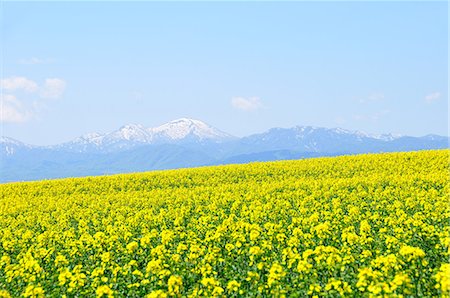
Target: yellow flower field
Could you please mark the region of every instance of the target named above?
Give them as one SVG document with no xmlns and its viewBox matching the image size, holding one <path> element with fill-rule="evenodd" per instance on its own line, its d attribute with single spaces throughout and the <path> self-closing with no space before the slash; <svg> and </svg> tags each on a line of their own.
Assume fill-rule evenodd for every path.
<svg viewBox="0 0 450 298">
<path fill-rule="evenodd" d="M 368 297 L 449 296 L 450 284 L 449 237 L 449 150 L 363 155 L 200 168 L 133 174 L 8 184 L 0 185 L 0 297 L 92 297 L 194 297 L 198 296 L 219 297 Z"/>
</svg>

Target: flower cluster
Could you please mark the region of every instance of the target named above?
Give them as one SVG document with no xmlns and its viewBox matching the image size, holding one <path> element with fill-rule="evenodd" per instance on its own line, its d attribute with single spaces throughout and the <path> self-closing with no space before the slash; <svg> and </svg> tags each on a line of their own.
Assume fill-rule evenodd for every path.
<svg viewBox="0 0 450 298">
<path fill-rule="evenodd" d="M 7 184 L 0 185 L 0 297 L 225 297 L 334 297 L 338 296 L 389 297 L 449 297 L 450 288 L 449 161 L 448 149 L 418 152 L 363 155 L 175 170 L 146 173 Z"/>
</svg>

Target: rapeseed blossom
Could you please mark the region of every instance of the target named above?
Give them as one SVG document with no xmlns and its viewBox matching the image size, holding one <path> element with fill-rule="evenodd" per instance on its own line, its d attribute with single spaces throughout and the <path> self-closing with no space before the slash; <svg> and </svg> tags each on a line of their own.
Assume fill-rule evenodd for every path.
<svg viewBox="0 0 450 298">
<path fill-rule="evenodd" d="M 339 297 L 450 297 L 450 258 L 449 150 L 434 150 L 418 152 L 363 155 L 175 170 L 146 173 L 7 184 L 0 185 L 0 297 Z"/>
</svg>

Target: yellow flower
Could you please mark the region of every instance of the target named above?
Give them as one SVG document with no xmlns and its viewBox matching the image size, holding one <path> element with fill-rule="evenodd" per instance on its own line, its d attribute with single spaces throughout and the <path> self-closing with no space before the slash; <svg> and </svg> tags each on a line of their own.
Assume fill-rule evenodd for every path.
<svg viewBox="0 0 450 298">
<path fill-rule="evenodd" d="M 217 282 L 214 278 L 210 277 L 206 277 L 201 280 L 201 284 L 206 287 L 214 287 L 217 283 Z"/>
<path fill-rule="evenodd" d="M 156 290 L 154 291 L 153 291 L 146 296 L 146 298 L 166 298 L 168 295 L 162 290 Z"/>
<path fill-rule="evenodd" d="M 59 283 L 60 286 L 64 285 L 67 281 L 71 279 L 72 275 L 70 271 L 67 269 L 63 269 L 65 270 L 61 271 L 58 277 Z"/>
<path fill-rule="evenodd" d="M 273 284 L 277 282 L 286 275 L 286 274 L 283 269 L 284 268 L 277 263 L 274 263 L 271 267 L 269 271 L 268 278 L 268 283 L 267 281 L 268 286 L 272 286 Z"/>
<path fill-rule="evenodd" d="M 0 268 L 4 265 L 9 265 L 11 261 L 11 258 L 7 255 L 3 255 L 0 259 Z"/>
<path fill-rule="evenodd" d="M 326 223 L 321 223 L 317 225 L 314 229 L 319 237 L 320 238 L 324 237 L 324 236 L 330 232 L 330 226 L 328 222 L 324 222 Z"/>
<path fill-rule="evenodd" d="M 173 254 L 172 257 L 171 257 L 174 262 L 180 262 L 182 258 L 181 257 L 179 254 Z"/>
<path fill-rule="evenodd" d="M 96 293 L 97 297 L 101 297 L 105 296 L 109 298 L 109 297 L 113 297 L 113 293 L 114 293 L 110 288 L 110 287 L 106 285 L 101 285 L 103 286 L 99 286 L 96 290 Z"/>
<path fill-rule="evenodd" d="M 153 260 L 149 261 L 146 268 L 146 272 L 149 273 L 157 274 L 162 268 L 162 263 L 160 259 L 156 259 L 158 260 Z"/>
<path fill-rule="evenodd" d="M 250 233 L 250 240 L 254 241 L 255 240 L 259 237 L 260 233 L 260 232 L 256 230 L 252 230 Z"/>
<path fill-rule="evenodd" d="M 69 263 L 65 256 L 60 254 L 59 253 L 55 259 L 55 266 L 59 267 L 60 266 L 64 266 L 68 264 Z"/>
<path fill-rule="evenodd" d="M 94 268 L 91 273 L 90 276 L 93 278 L 100 276 L 104 274 L 104 268 L 102 267 L 97 267 L 99 268 Z M 63 281 L 63 285 L 65 281 L 65 280 L 68 277 L 70 278 L 70 275 L 68 276 L 67 275 L 68 270 L 62 277 L 60 273 L 60 281 Z M 68 273 L 70 274 L 70 272 Z"/>
<path fill-rule="evenodd" d="M 297 265 L 297 271 L 301 273 L 304 272 L 306 273 L 307 272 L 313 267 L 310 263 L 304 260 L 299 260 L 298 264 Z"/>
<path fill-rule="evenodd" d="M 326 283 L 325 290 L 328 291 L 332 291 L 334 290 L 338 292 L 340 296 L 345 296 L 345 294 L 349 294 L 352 293 L 352 290 L 350 286 L 347 282 L 343 282 L 334 278 L 330 278 L 332 279 L 329 279 L 327 285 Z"/>
<path fill-rule="evenodd" d="M 394 278 L 390 283 L 390 289 L 391 291 L 395 291 L 396 289 L 404 284 L 408 284 L 411 281 L 407 274 L 403 273 L 397 273 Z"/>
<path fill-rule="evenodd" d="M 225 246 L 225 249 L 229 252 L 233 250 L 235 246 L 233 244 L 229 243 L 228 242 Z"/>
<path fill-rule="evenodd" d="M 238 292 L 237 291 L 239 290 L 240 284 L 240 283 L 235 280 L 231 280 L 233 281 L 229 281 L 227 285 L 227 289 L 230 291 Z"/>
<path fill-rule="evenodd" d="M 136 269 L 131 273 L 135 276 L 143 277 L 144 275 L 140 270 Z"/>
<path fill-rule="evenodd" d="M 262 249 L 261 251 L 260 247 L 256 246 L 254 246 L 249 249 L 249 253 L 252 255 L 257 255 L 262 254 Z"/>
<path fill-rule="evenodd" d="M 184 251 L 186 251 L 188 248 L 189 247 L 185 244 L 184 243 L 180 243 L 179 245 L 178 243 L 177 249 L 177 253 L 180 254 Z"/>
<path fill-rule="evenodd" d="M 175 294 L 179 294 L 183 283 L 182 284 L 182 279 L 181 277 L 172 275 L 168 280 L 168 288 L 169 294 L 173 295 Z"/>
<path fill-rule="evenodd" d="M 446 263 L 448 264 L 442 264 L 440 267 L 439 271 L 435 274 L 434 279 L 435 279 L 437 283 L 435 287 L 441 291 L 443 293 L 449 294 L 450 296 L 450 264 Z"/>
<path fill-rule="evenodd" d="M 107 263 L 110 262 L 111 258 L 111 256 L 110 252 L 106 252 L 101 255 L 101 259 L 103 263 Z M 128 244 L 129 245 L 132 243 Z M 128 250 L 128 245 L 127 248 Z"/>
<path fill-rule="evenodd" d="M 165 230 L 161 232 L 161 243 L 166 244 L 167 244 L 173 239 L 174 235 L 173 231 L 169 230 Z"/>
<path fill-rule="evenodd" d="M 248 281 L 252 281 L 256 282 L 260 279 L 260 275 L 256 272 L 249 271 L 248 273 L 247 271 L 247 276 L 246 280 Z"/>
<path fill-rule="evenodd" d="M 138 243 L 135 241 L 130 242 L 128 245 L 127 243 L 126 249 L 127 249 L 129 253 L 133 253 L 138 247 Z"/>
<path fill-rule="evenodd" d="M 412 260 L 417 258 L 421 258 L 425 257 L 425 252 L 421 249 L 419 248 L 406 245 L 405 245 L 401 247 L 400 252 L 399 250 L 400 255 L 404 256 L 408 262 Z"/>
<path fill-rule="evenodd" d="M 216 297 L 221 295 L 224 291 L 225 290 L 221 287 L 217 286 L 215 287 L 214 288 L 212 294 L 213 297 Z"/>
<path fill-rule="evenodd" d="M 371 229 L 371 227 L 367 220 L 362 220 L 360 223 L 360 230 L 361 234 L 365 235 L 369 233 L 370 233 Z"/>
<path fill-rule="evenodd" d="M 23 294 L 24 297 L 44 297 L 44 294 L 45 292 L 40 285 L 36 286 L 32 285 L 28 285 L 30 286 L 27 286 L 24 293 Z"/>
<path fill-rule="evenodd" d="M 313 295 L 315 293 L 320 293 L 321 291 L 321 287 L 320 285 L 315 283 L 316 284 L 311 284 L 309 287 L 308 293 L 309 295 Z"/>
</svg>

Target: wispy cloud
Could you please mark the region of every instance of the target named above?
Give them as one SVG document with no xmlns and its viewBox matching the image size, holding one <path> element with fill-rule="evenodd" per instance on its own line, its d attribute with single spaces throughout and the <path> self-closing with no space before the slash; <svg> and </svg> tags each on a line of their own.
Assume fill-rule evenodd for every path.
<svg viewBox="0 0 450 298">
<path fill-rule="evenodd" d="M 46 79 L 41 91 L 41 97 L 45 98 L 54 99 L 61 97 L 64 92 L 66 87 L 66 83 L 64 80 L 57 78 L 48 78 L 50 79 Z"/>
<path fill-rule="evenodd" d="M 29 116 L 29 112 L 25 110 L 23 104 L 13 95 L 0 95 L 0 122 L 9 123 L 16 123 L 25 122 Z"/>
<path fill-rule="evenodd" d="M 11 77 L 3 79 L 0 82 L 0 88 L 7 91 L 14 91 L 21 90 L 32 93 L 32 92 L 36 92 L 38 89 L 38 84 L 35 82 L 25 77 Z"/>
<path fill-rule="evenodd" d="M 261 101 L 258 97 L 251 97 L 247 98 L 243 97 L 233 97 L 231 100 L 231 104 L 233 108 L 240 110 L 247 111 L 254 111 L 263 108 L 264 106 Z"/>
<path fill-rule="evenodd" d="M 358 114 L 353 116 L 354 120 L 361 121 L 369 121 L 376 122 L 378 121 L 390 113 L 392 111 L 385 109 L 387 110 L 381 110 L 381 111 L 370 114 Z"/>
<path fill-rule="evenodd" d="M 441 97 L 441 93 L 439 92 L 434 92 L 432 93 L 431 93 L 425 96 L 425 98 L 424 98 L 427 103 L 432 103 L 438 101 Z"/>
<path fill-rule="evenodd" d="M 0 114 L 0 122 L 7 123 L 15 123 L 24 122 L 36 116 L 41 108 L 46 106 L 48 99 L 57 99 L 63 96 L 66 86 L 66 82 L 59 78 L 47 78 L 41 86 L 34 81 L 25 77 L 20 77 L 16 76 L 3 79 L 0 82 L 1 95 L 0 100 L 0 105 L 1 109 Z"/>
<path fill-rule="evenodd" d="M 24 65 L 30 65 L 45 64 L 52 63 L 53 61 L 53 59 L 45 59 L 34 57 L 30 58 L 25 58 L 18 60 L 18 63 Z"/>
</svg>

